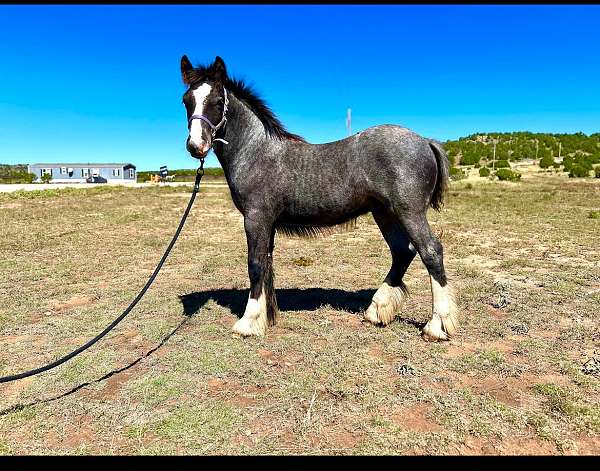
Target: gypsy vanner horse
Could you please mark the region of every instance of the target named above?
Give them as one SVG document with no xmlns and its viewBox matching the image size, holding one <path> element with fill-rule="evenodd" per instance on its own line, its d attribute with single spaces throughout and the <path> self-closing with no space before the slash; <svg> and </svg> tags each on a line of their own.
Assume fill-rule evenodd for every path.
<svg viewBox="0 0 600 471">
<path fill-rule="evenodd" d="M 309 236 L 320 235 L 337 226 L 353 222 L 359 216 L 370 211 L 391 251 L 393 265 L 363 316 L 374 325 L 388 325 L 400 310 L 407 293 L 403 278 L 417 251 L 430 275 L 432 295 L 432 317 L 423 329 L 423 338 L 432 341 L 448 340 L 457 330 L 456 309 L 444 270 L 442 245 L 432 232 L 426 217 L 428 207 L 440 210 L 449 175 L 447 155 L 437 143 L 400 126 L 392 125 L 375 126 L 341 140 L 324 144 L 311 144 L 286 129 L 260 97 L 242 81 L 229 77 L 223 60 L 217 56 L 211 65 L 194 67 L 185 54 L 181 60 L 182 79 L 188 88 L 182 98 L 187 112 L 189 134 L 185 146 L 193 158 L 203 159 L 212 147 L 222 167 L 235 205 L 243 215 L 248 249 L 249 296 L 244 315 L 233 325 L 233 331 L 241 336 L 264 335 L 268 325 L 275 325 L 278 313 L 272 261 L 275 232 Z"/>
</svg>

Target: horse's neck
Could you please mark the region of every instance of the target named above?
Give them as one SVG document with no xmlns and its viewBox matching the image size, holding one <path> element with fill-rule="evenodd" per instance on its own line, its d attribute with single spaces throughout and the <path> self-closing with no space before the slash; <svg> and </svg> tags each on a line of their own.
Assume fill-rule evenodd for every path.
<svg viewBox="0 0 600 471">
<path fill-rule="evenodd" d="M 215 149 L 215 153 L 220 163 L 223 168 L 228 180 L 235 174 L 237 170 L 252 164 L 254 160 L 258 157 L 258 149 L 263 150 L 268 143 L 268 139 L 265 133 L 263 125 L 254 113 L 234 96 L 230 96 L 229 109 L 227 115 L 227 122 L 223 138 L 228 144 L 219 142 Z"/>
</svg>

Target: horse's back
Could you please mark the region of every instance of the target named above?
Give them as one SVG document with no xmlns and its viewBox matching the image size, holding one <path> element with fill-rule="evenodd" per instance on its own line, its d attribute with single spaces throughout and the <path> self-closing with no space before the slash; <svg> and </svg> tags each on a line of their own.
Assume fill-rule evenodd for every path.
<svg viewBox="0 0 600 471">
<path fill-rule="evenodd" d="M 367 198 L 377 200 L 386 206 L 426 206 L 438 178 L 438 163 L 431 147 L 431 141 L 402 126 L 385 124 L 368 128 L 346 139 L 348 152 L 346 159 L 348 168 L 355 174 L 354 183 Z"/>
</svg>

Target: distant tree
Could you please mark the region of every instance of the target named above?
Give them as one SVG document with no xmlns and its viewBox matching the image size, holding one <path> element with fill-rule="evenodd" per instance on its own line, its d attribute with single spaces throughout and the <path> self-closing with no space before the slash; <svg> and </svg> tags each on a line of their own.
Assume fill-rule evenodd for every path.
<svg viewBox="0 0 600 471">
<path fill-rule="evenodd" d="M 450 167 L 449 172 L 451 181 L 452 180 L 457 181 L 462 179 L 466 177 L 465 173 L 459 168 L 455 167 Z"/>
<path fill-rule="evenodd" d="M 571 169 L 569 173 L 569 177 L 588 177 L 589 175 L 589 169 L 586 168 L 577 164 L 574 164 L 571 168 Z"/>
<path fill-rule="evenodd" d="M 544 169 L 554 166 L 555 162 L 554 158 L 552 156 L 548 155 L 540 159 L 539 166 Z"/>
<path fill-rule="evenodd" d="M 537 156 L 540 160 L 546 157 L 552 157 L 552 153 L 551 152 L 547 147 L 540 145 L 538 148 L 538 154 Z"/>
<path fill-rule="evenodd" d="M 562 162 L 563 164 L 564 170 L 565 172 L 569 172 L 571 169 L 574 163 L 574 159 L 571 157 L 565 157 Z"/>
<path fill-rule="evenodd" d="M 495 176 L 498 177 L 499 180 L 504 181 L 513 181 L 515 182 L 520 180 L 521 178 L 521 174 L 519 173 L 506 168 L 502 168 L 495 172 Z"/>
</svg>

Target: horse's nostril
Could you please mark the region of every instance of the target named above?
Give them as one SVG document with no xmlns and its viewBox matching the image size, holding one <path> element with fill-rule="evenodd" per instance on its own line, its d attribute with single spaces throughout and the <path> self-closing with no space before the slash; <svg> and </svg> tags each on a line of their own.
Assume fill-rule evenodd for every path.
<svg viewBox="0 0 600 471">
<path fill-rule="evenodd" d="M 210 149 L 210 145 L 205 142 L 199 144 L 195 143 L 188 139 L 186 146 L 187 150 L 192 156 L 197 157 L 206 155 Z"/>
</svg>

